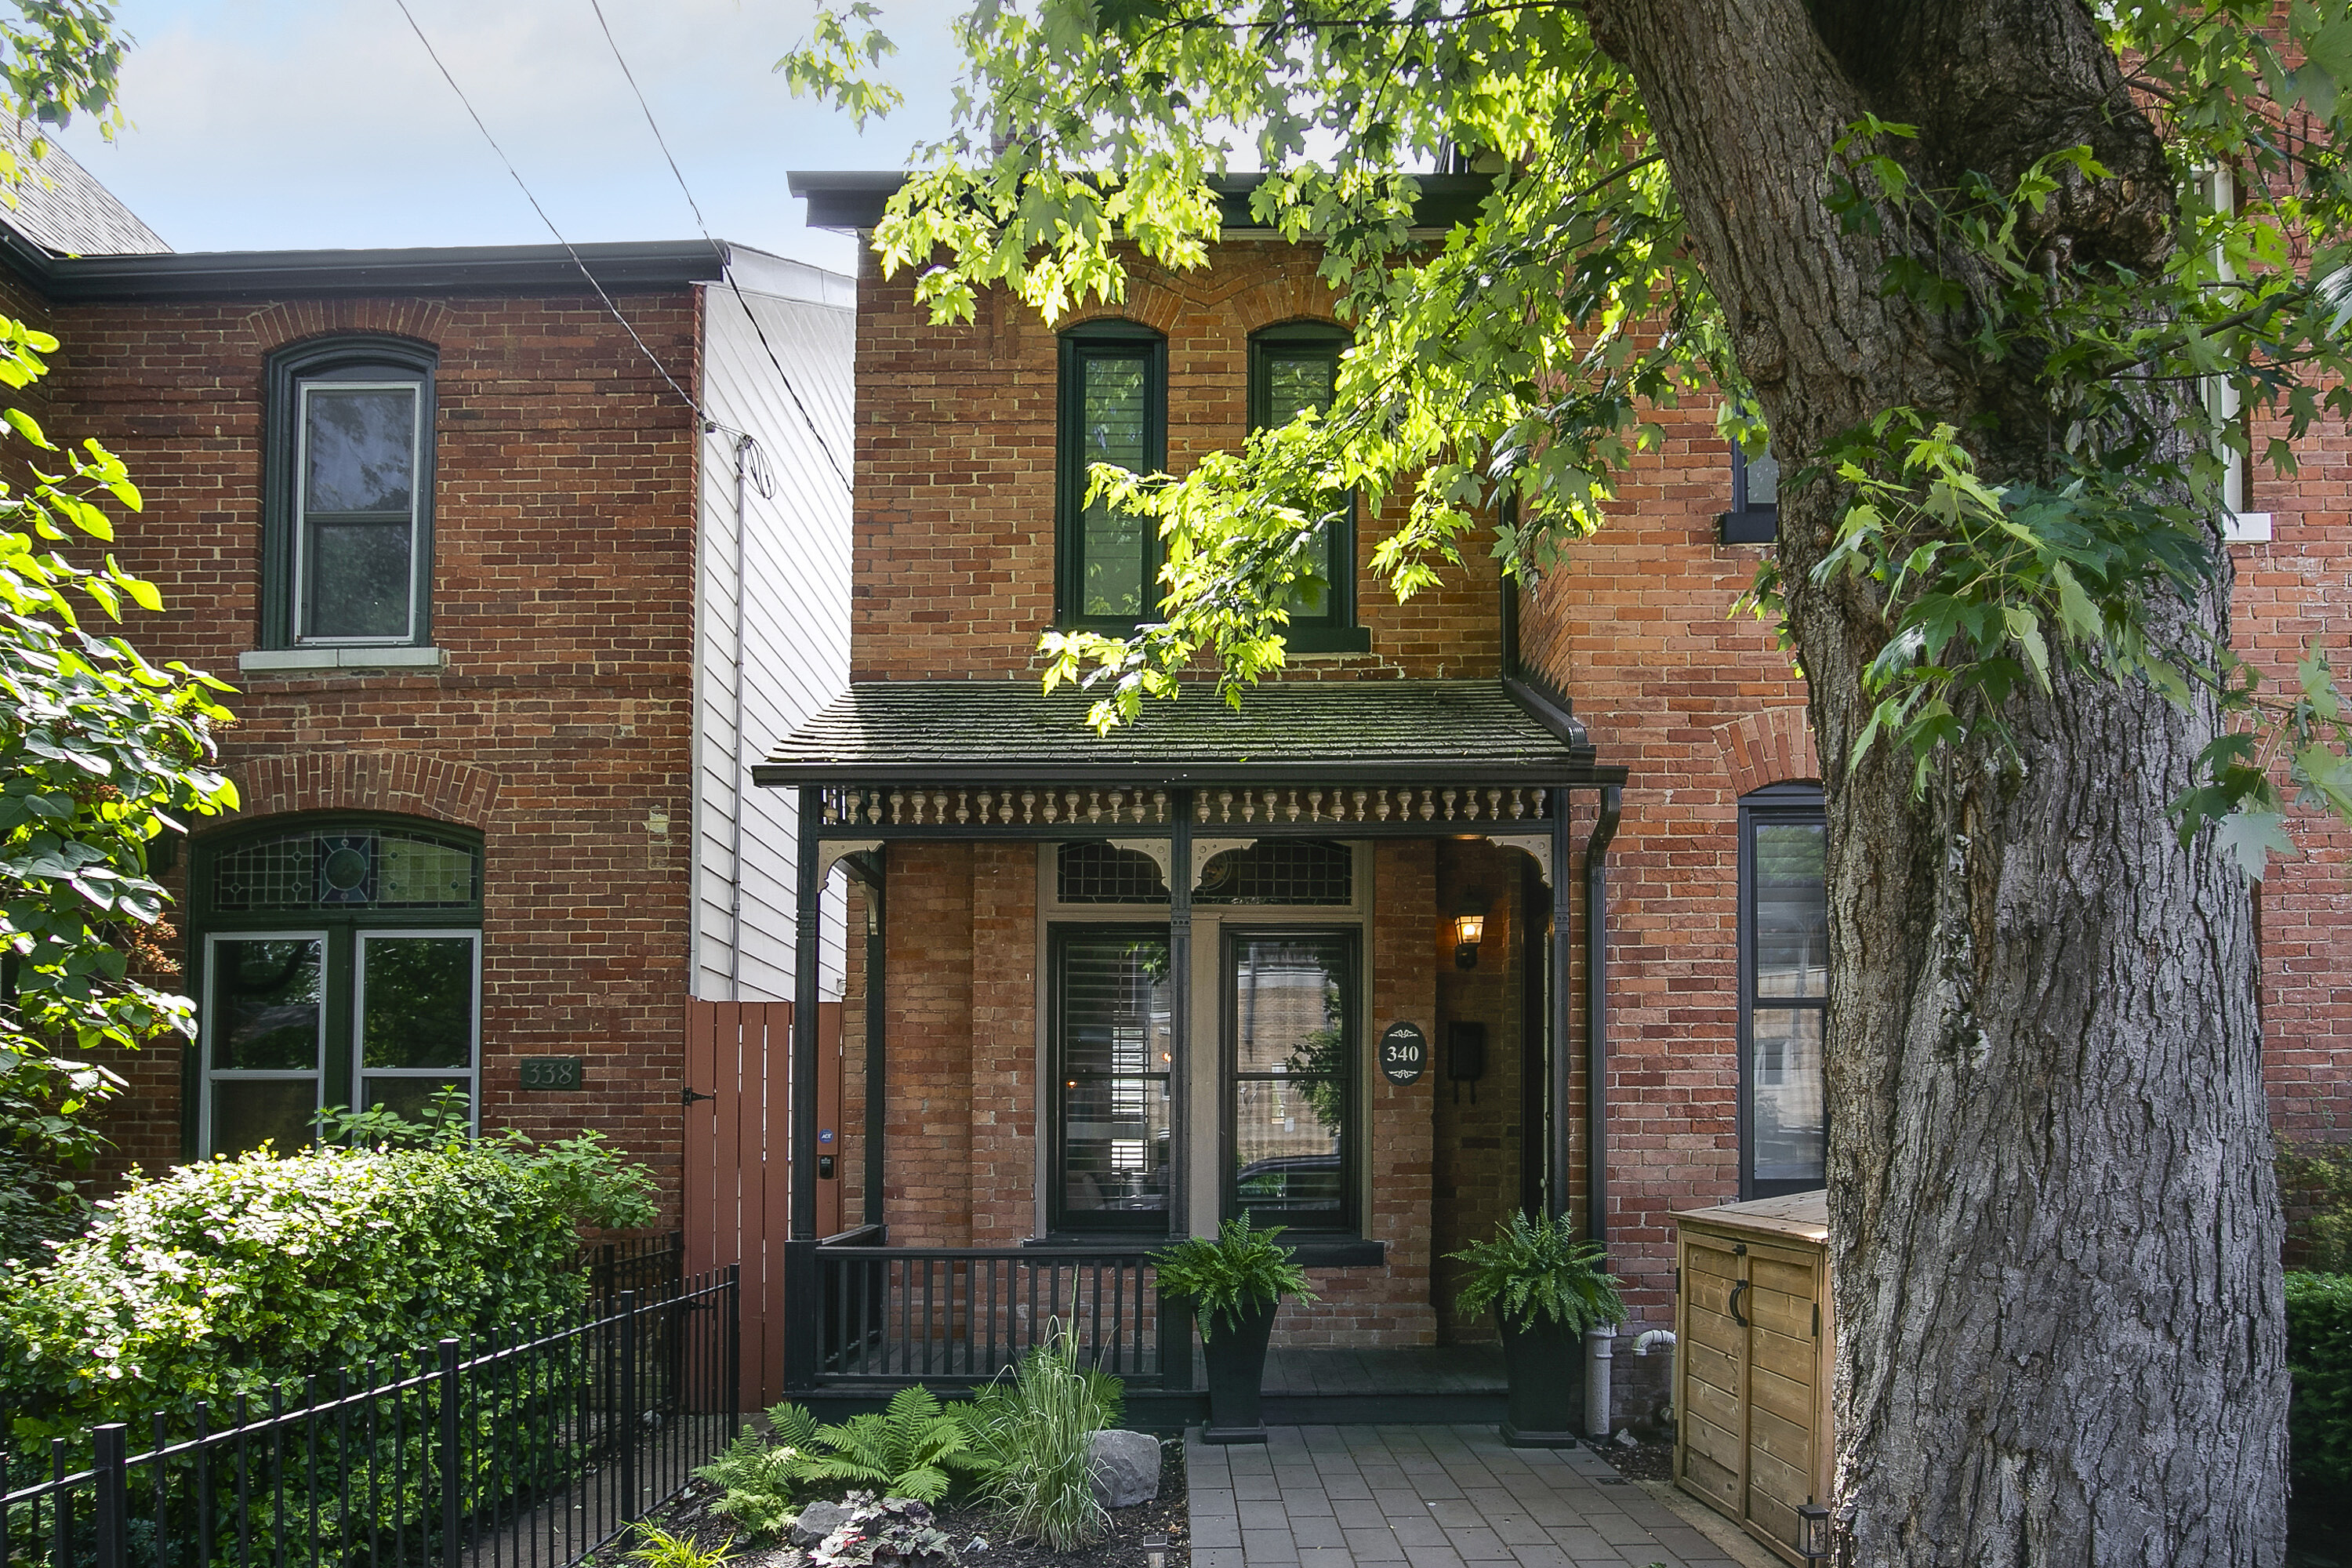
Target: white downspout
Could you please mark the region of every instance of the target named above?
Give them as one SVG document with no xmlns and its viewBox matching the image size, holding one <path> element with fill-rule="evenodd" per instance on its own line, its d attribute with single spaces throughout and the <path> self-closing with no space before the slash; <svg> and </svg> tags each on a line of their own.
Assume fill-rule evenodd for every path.
<svg viewBox="0 0 2352 1568">
<path fill-rule="evenodd" d="M 1588 1436 L 1596 1440 L 1607 1436 L 1612 1430 L 1612 1382 L 1613 1346 L 1617 1325 L 1610 1324 L 1589 1329 L 1584 1335 L 1586 1363 L 1584 1426 Z"/>
</svg>

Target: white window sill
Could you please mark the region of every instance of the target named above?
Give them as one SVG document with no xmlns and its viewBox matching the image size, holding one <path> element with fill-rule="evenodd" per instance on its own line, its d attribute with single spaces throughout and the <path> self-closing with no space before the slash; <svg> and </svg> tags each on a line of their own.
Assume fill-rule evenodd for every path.
<svg viewBox="0 0 2352 1568">
<path fill-rule="evenodd" d="M 434 647 L 330 647 L 274 650 L 255 650 L 239 654 L 239 671 L 249 674 L 306 673 L 341 670 L 401 670 L 442 668 L 446 661 L 443 651 Z"/>
<path fill-rule="evenodd" d="M 2273 537 L 2272 515 L 2267 512 L 2242 512 L 2229 514 L 2224 522 L 2223 540 L 2225 543 L 2271 542 Z"/>
</svg>

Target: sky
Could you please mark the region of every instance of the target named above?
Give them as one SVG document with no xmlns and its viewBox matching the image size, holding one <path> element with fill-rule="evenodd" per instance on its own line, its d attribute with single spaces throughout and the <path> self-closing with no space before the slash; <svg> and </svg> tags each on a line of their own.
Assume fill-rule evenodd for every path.
<svg viewBox="0 0 2352 1568">
<path fill-rule="evenodd" d="M 109 145 L 80 118 L 58 139 L 177 251 L 550 243 L 551 236 L 391 0 L 115 0 L 119 24 L 134 39 L 121 79 L 126 124 Z M 915 142 L 942 134 L 957 63 L 947 29 L 956 0 L 884 0 L 883 24 L 902 49 L 885 68 L 909 104 L 858 134 L 836 110 L 791 97 L 773 63 L 807 37 L 816 0 L 603 0 L 604 14 L 714 236 L 846 272 L 855 267 L 852 238 L 803 227 L 803 204 L 788 195 L 789 170 L 900 168 Z M 417 23 L 564 237 L 574 242 L 694 238 L 699 228 L 599 27 L 590 0 L 408 0 Z"/>
</svg>

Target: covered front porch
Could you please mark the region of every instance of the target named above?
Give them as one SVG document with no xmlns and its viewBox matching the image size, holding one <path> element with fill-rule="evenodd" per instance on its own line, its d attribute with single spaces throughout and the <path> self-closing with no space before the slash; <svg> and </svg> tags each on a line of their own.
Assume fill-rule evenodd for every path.
<svg viewBox="0 0 2352 1568">
<path fill-rule="evenodd" d="M 1101 740 L 1082 725 L 1086 699 L 1019 682 L 863 682 L 784 742 L 754 779 L 799 792 L 799 994 L 818 990 L 823 899 L 836 867 L 853 882 L 838 1096 L 792 1096 L 790 1237 L 782 1247 L 786 1394 L 822 1404 L 875 1401 L 911 1381 L 942 1387 L 989 1379 L 1064 1321 L 1099 1366 L 1126 1379 L 1136 1418 L 1175 1424 L 1197 1415 L 1203 1398 L 1189 1319 L 1160 1298 L 1150 1252 L 1238 1214 L 1281 1226 L 1324 1299 L 1285 1310 L 1268 1384 L 1270 1420 L 1489 1419 L 1502 1385 L 1483 1324 L 1454 1322 L 1445 1253 L 1517 1207 L 1579 1213 L 1598 1236 L 1607 1131 L 1590 1055 L 1604 1047 L 1605 857 L 1624 772 L 1601 766 L 1565 707 L 1514 680 L 1291 682 L 1254 692 L 1237 712 L 1203 689 Z M 817 1085 L 825 1071 L 814 1008 L 792 1039 L 793 1085 Z"/>
</svg>

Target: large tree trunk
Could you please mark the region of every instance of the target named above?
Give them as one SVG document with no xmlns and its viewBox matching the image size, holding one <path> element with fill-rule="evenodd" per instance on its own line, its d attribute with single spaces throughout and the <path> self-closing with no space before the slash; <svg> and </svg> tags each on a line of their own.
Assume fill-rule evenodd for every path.
<svg viewBox="0 0 2352 1568">
<path fill-rule="evenodd" d="M 1887 745 L 1848 762 L 1872 705 L 1860 676 L 1885 635 L 1882 605 L 1858 583 L 1817 587 L 1807 575 L 1832 539 L 1841 500 L 1828 484 L 1782 493 L 1780 553 L 1826 777 L 1832 937 L 1829 1173 L 1838 1345 L 1839 1516 L 1850 1562 L 1864 1563 L 2276 1563 L 2284 1554 L 2285 1376 L 2276 1197 L 2259 1051 L 2250 894 L 2202 843 L 2181 848 L 2164 814 L 2216 721 L 2210 709 L 2184 713 L 2145 688 L 2072 674 L 2008 710 L 2016 752 L 1971 742 L 1915 798 L 1908 759 Z M 1825 205 L 1832 142 L 1866 111 L 1921 128 L 1903 154 L 1924 182 L 1977 168 L 2005 181 L 2043 152 L 2088 141 L 2119 180 L 2068 189 L 2043 223 L 2047 240 L 2074 258 L 2150 267 L 2165 254 L 2173 210 L 2159 146 L 2076 0 L 1591 0 L 1594 35 L 1639 80 L 1705 264 L 1786 463 L 1890 405 L 1984 428 L 1977 454 L 1989 479 L 2041 479 L 2050 465 L 2032 365 L 1984 363 L 1956 321 L 1882 296 L 1883 268 L 1904 234 L 1846 234 Z M 2227 579 L 2201 601 L 2158 613 L 2222 630 Z"/>
</svg>

